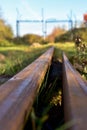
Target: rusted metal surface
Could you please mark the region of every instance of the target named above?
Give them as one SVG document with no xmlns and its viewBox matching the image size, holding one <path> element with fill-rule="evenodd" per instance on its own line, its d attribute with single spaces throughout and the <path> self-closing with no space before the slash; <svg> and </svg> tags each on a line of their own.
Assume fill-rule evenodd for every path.
<svg viewBox="0 0 87 130">
<path fill-rule="evenodd" d="M 83 80 L 81 76 L 73 67 L 68 60 L 64 53 L 63 54 L 63 85 L 64 105 L 65 122 L 71 123 L 72 125 L 72 127 L 68 130 L 86 130 L 87 128 L 87 81 Z"/>
<path fill-rule="evenodd" d="M 54 50 L 54 48 L 52 47 L 42 55 L 31 64 L 23 70 L 8 81 L 4 84 L 0 86 L 0 130 L 22 130 L 23 127 L 28 115 L 29 115 L 30 112 L 36 96 L 38 92 L 40 86 L 43 80 L 49 66 L 50 66 Z"/>
</svg>

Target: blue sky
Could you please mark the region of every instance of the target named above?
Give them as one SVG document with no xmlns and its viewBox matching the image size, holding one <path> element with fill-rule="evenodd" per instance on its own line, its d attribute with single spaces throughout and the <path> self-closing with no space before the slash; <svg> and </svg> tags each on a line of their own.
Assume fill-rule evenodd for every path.
<svg viewBox="0 0 87 130">
<path fill-rule="evenodd" d="M 74 1 L 66 0 L 2 0 L 1 2 L 0 0 L 0 5 L 1 11 L 0 15 L 2 15 L 2 16 L 6 21 L 8 23 L 11 25 L 15 35 L 16 35 L 16 21 L 17 19 L 24 20 L 41 20 L 42 18 L 42 10 L 43 8 L 44 15 L 44 19 L 54 19 L 61 20 L 68 19 L 72 17 L 73 20 L 83 20 L 83 14 L 86 13 L 87 13 L 87 0 L 84 1 L 80 0 L 72 0 Z M 43 35 L 42 34 L 42 24 L 40 23 L 21 23 L 20 26 L 20 35 L 22 35 L 26 33 L 34 33 Z M 60 26 L 61 23 L 57 23 L 53 24 L 49 24 L 47 28 L 49 30 L 46 30 L 50 33 L 54 27 L 59 26 Z"/>
</svg>

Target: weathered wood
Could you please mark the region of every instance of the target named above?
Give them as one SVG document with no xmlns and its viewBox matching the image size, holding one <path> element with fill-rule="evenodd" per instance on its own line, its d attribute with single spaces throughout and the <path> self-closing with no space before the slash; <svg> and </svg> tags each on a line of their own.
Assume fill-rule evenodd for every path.
<svg viewBox="0 0 87 130">
<path fill-rule="evenodd" d="M 64 101 L 64 105 L 65 121 L 68 122 L 69 122 L 73 124 L 71 128 L 69 129 L 72 130 L 86 130 L 87 128 L 87 81 L 83 80 L 81 76 L 74 68 L 70 63 L 64 53 L 63 55 L 63 89 Z"/>
<path fill-rule="evenodd" d="M 17 74 L 7 82 L 4 84 L 0 86 L 0 130 L 22 130 L 23 127 L 28 115 L 29 115 L 30 112 L 36 96 L 38 92 L 40 86 L 43 80 L 49 66 L 50 66 L 54 50 L 54 48 L 52 47 L 42 55 L 31 64 L 19 73 Z"/>
</svg>

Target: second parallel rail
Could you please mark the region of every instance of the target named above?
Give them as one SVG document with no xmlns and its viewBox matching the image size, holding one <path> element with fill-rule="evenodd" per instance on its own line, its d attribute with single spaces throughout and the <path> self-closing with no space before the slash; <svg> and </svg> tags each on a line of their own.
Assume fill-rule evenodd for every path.
<svg viewBox="0 0 87 130">
<path fill-rule="evenodd" d="M 65 122 L 67 122 L 73 124 L 71 128 L 69 129 L 72 130 L 86 130 L 87 128 L 87 81 L 82 78 L 81 76 L 71 64 L 65 54 L 63 52 L 63 90 L 64 102 L 64 106 Z"/>
</svg>

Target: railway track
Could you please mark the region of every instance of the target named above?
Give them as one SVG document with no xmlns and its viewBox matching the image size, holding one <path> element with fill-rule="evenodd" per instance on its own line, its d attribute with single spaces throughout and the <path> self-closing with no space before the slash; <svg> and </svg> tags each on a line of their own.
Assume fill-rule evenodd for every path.
<svg viewBox="0 0 87 130">
<path fill-rule="evenodd" d="M 40 87 L 43 81 L 47 71 L 50 68 L 53 56 L 54 50 L 54 49 L 55 48 L 51 47 L 42 55 L 31 64 L 19 73 L 17 74 L 5 83 L 0 86 L 0 130 L 23 130 L 26 122 L 27 122 L 29 116 L 36 97 L 38 95 Z M 72 122 L 72 126 L 70 126 L 69 130 L 86 130 L 87 128 L 87 102 L 87 81 L 84 81 L 80 75 L 73 67 L 70 63 L 68 59 L 64 53 L 63 54 L 63 62 L 62 60 L 63 71 L 62 75 L 63 79 L 63 90 L 64 118 L 65 123 L 70 122 Z"/>
<path fill-rule="evenodd" d="M 87 81 L 83 80 L 81 76 L 73 67 L 70 63 L 68 59 L 65 55 L 64 53 L 63 55 L 63 87 L 64 101 L 65 121 L 69 122 L 70 121 L 74 122 L 74 124 L 70 130 L 86 130 L 87 128 L 87 102 L 86 104 L 87 100 Z"/>
</svg>

